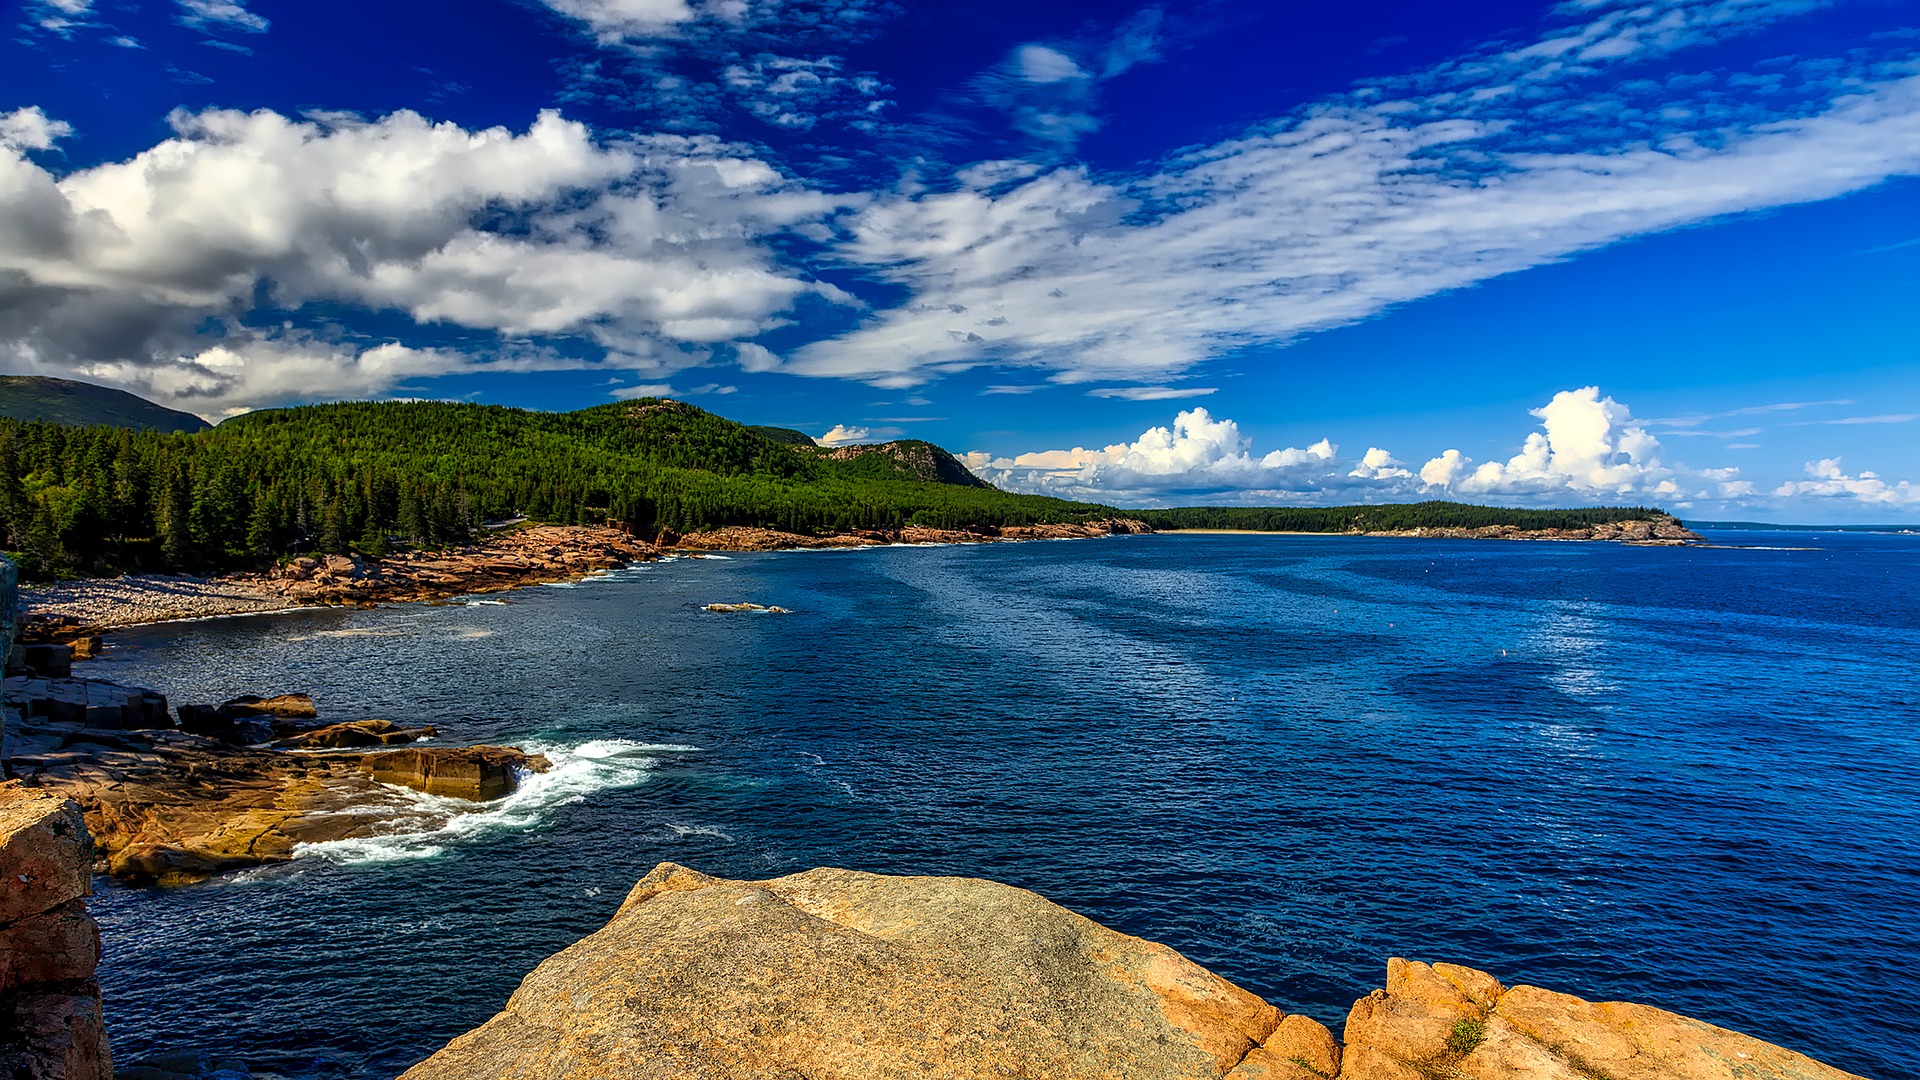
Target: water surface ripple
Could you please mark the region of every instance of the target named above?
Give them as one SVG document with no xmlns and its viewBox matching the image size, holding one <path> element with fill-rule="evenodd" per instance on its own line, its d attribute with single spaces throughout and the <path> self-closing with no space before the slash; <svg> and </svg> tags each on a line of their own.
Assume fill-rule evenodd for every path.
<svg viewBox="0 0 1920 1080">
<path fill-rule="evenodd" d="M 134 631 L 89 673 L 164 689 L 177 701 L 311 690 L 329 718 L 434 723 L 451 739 L 551 747 L 566 767 L 515 803 L 423 836 L 324 849 L 284 866 L 193 889 L 100 891 L 109 1025 L 121 1062 L 161 1048 L 198 1047 L 291 1075 L 388 1078 L 494 1012 L 533 964 L 602 924 L 634 881 L 662 859 L 733 877 L 766 877 L 824 864 L 887 872 L 981 875 L 1029 887 L 1120 930 L 1164 942 L 1278 1004 L 1335 1026 L 1393 955 L 1453 961 L 1592 998 L 1643 1001 L 1745 1031 L 1882 1080 L 1920 1076 L 1920 1017 L 1907 974 L 1920 957 L 1920 543 L 1907 536 L 1735 533 L 1728 542 L 1814 547 L 1800 551 L 1298 537 L 1156 536 L 1093 541 L 678 560 L 476 603 L 219 620 Z M 794 608 L 788 616 L 711 615 L 701 603 L 745 600 Z"/>
</svg>

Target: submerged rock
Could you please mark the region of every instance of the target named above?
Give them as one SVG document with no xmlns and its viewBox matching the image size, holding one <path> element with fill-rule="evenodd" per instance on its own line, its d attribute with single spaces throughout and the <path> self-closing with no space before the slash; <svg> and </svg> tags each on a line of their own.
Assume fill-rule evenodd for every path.
<svg viewBox="0 0 1920 1080">
<path fill-rule="evenodd" d="M 1157 944 L 1114 932 L 1023 889 L 970 878 L 885 876 L 825 868 L 760 882 L 721 880 L 664 862 L 638 884 L 606 927 L 545 961 L 525 978 L 502 1012 L 405 1073 L 401 1080 L 865 1080 L 896 1077 L 937 1080 L 1861 1080 L 1791 1051 L 1645 1005 L 1599 1003 L 1525 986 L 1508 989 L 1487 973 L 1452 965 L 1390 960 L 1388 986 L 1355 1003 L 1342 1047 L 1318 1021 L 1282 1011 Z"/>
<path fill-rule="evenodd" d="M 789 609 L 777 606 L 769 606 L 752 603 L 710 603 L 703 606 L 705 611 L 720 613 L 733 613 L 760 612 L 772 614 L 786 614 L 791 613 Z"/>
</svg>

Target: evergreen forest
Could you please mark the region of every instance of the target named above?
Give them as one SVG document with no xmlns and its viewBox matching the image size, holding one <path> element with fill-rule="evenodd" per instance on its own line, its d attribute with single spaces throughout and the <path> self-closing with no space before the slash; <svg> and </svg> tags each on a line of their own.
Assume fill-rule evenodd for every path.
<svg viewBox="0 0 1920 1080">
<path fill-rule="evenodd" d="M 31 578 L 145 572 L 208 572 L 262 567 L 285 555 L 309 552 L 383 554 L 398 546 L 433 547 L 469 541 L 486 522 L 517 518 L 569 524 L 616 522 L 644 538 L 734 525 L 759 526 L 803 533 L 916 525 L 951 528 L 1081 521 L 1114 513 L 1109 507 L 999 491 L 977 480 L 946 452 L 925 442 L 823 451 L 798 432 L 749 428 L 683 403 L 649 398 L 561 414 L 447 402 L 383 402 L 318 405 L 250 413 L 195 434 L 0 419 L 0 526 L 5 546 Z"/>
</svg>

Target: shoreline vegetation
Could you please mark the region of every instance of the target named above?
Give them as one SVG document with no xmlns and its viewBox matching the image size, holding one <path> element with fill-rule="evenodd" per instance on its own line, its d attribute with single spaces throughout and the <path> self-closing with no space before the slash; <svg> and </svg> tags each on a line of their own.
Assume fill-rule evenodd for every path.
<svg viewBox="0 0 1920 1080">
<path fill-rule="evenodd" d="M 799 431 L 742 425 L 678 401 L 642 398 L 563 414 L 448 402 L 345 403 L 255 412 L 194 433 L 0 418 L 0 545 L 31 583 L 29 640 L 74 643 L 83 659 L 106 630 L 155 622 L 280 611 L 311 605 L 433 601 L 579 577 L 673 554 L 1083 538 L 1158 531 L 1228 530 L 1277 533 L 1683 543 L 1701 540 L 1664 512 L 1650 508 L 1510 509 L 1441 502 L 1340 507 L 1200 507 L 1136 511 L 999 490 L 976 477 L 946 450 L 921 440 L 823 448 Z"/>
</svg>

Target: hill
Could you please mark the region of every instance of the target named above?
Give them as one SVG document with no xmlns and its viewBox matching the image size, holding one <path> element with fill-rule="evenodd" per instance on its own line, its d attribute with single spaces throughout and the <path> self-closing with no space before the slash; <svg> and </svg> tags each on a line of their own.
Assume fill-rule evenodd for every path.
<svg viewBox="0 0 1920 1080">
<path fill-rule="evenodd" d="M 993 486 L 972 473 L 961 461 L 939 446 L 921 440 L 903 440 L 882 444 L 862 444 L 828 448 L 812 448 L 810 452 L 815 456 L 842 463 L 847 474 L 876 479 L 905 479 L 989 489 Z"/>
<path fill-rule="evenodd" d="M 164 570 L 198 572 L 259 567 L 292 553 L 382 553 L 396 546 L 438 546 L 467 540 L 483 521 L 519 516 L 566 524 L 612 522 L 643 538 L 744 525 L 807 534 L 921 525 L 939 528 L 1074 523 L 1115 515 L 1109 507 L 1004 492 L 981 483 L 947 452 L 924 442 L 829 451 L 742 425 L 675 400 L 641 399 L 561 414 L 449 402 L 349 403 L 260 411 L 190 434 L 0 420 L 0 531 L 29 574 L 42 576 Z"/>
<path fill-rule="evenodd" d="M 198 432 L 211 426 L 197 416 L 167 408 L 127 392 L 91 383 L 45 376 L 0 376 L 0 417 L 26 421 L 38 420 L 69 425 L 103 425 L 168 432 Z"/>
</svg>

